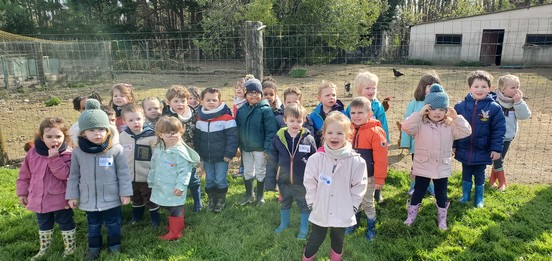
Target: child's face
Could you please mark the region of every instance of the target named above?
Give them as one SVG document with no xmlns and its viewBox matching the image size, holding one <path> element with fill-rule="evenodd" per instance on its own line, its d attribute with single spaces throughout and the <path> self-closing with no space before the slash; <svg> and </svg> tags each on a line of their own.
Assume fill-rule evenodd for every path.
<svg viewBox="0 0 552 261">
<path fill-rule="evenodd" d="M 196 108 L 199 104 L 199 100 L 197 98 L 192 95 L 188 99 L 188 104 L 194 108 Z"/>
<path fill-rule="evenodd" d="M 271 105 L 274 104 L 276 95 L 275 90 L 271 88 L 267 88 L 263 89 L 263 96 Z"/>
<path fill-rule="evenodd" d="M 439 108 L 435 109 L 430 108 L 428 113 L 428 117 L 431 121 L 435 122 L 439 122 L 443 120 L 445 117 L 447 111 L 448 110 Z"/>
<path fill-rule="evenodd" d="M 361 88 L 361 90 L 360 95 L 366 97 L 371 101 L 375 98 L 376 98 L 377 92 L 377 86 L 373 83 L 369 82 Z"/>
<path fill-rule="evenodd" d="M 369 111 L 365 109 L 362 107 L 351 107 L 350 109 L 351 121 L 357 126 L 363 125 L 364 124 L 368 121 L 371 116 L 371 111 Z"/>
<path fill-rule="evenodd" d="M 98 145 L 102 144 L 105 140 L 107 134 L 107 130 L 103 128 L 98 128 L 94 129 L 89 129 L 84 131 L 85 137 L 91 142 L 97 145 Z"/>
<path fill-rule="evenodd" d="M 324 141 L 328 146 L 330 148 L 334 150 L 342 148 L 345 145 L 346 141 L 346 130 L 344 130 L 342 125 L 337 122 L 333 121 L 328 124 L 325 130 L 324 135 Z"/>
<path fill-rule="evenodd" d="M 46 128 L 44 129 L 44 133 L 42 137 L 42 140 L 46 145 L 49 149 L 57 149 L 63 144 L 65 137 L 64 133 L 58 128 L 54 127 L 52 128 Z"/>
<path fill-rule="evenodd" d="M 203 100 L 203 108 L 208 111 L 213 110 L 217 108 L 221 105 L 222 101 L 218 99 L 218 93 L 207 93 L 209 92 L 205 93 Z"/>
<path fill-rule="evenodd" d="M 127 112 L 123 114 L 123 118 L 126 124 L 134 134 L 138 134 L 142 132 L 143 130 L 144 121 L 144 117 L 143 113 L 139 112 Z"/>
<path fill-rule="evenodd" d="M 159 118 L 162 112 L 160 102 L 157 100 L 149 100 L 144 102 L 144 106 L 145 116 L 149 119 L 155 119 Z"/>
<path fill-rule="evenodd" d="M 85 106 L 86 102 L 88 99 L 89 98 L 84 98 L 80 100 L 80 107 L 79 112 L 81 112 L 85 110 Z"/>
<path fill-rule="evenodd" d="M 480 79 L 474 79 L 474 80 L 471 86 L 469 86 L 469 91 L 474 99 L 477 100 L 482 100 L 486 98 L 490 91 L 490 87 L 487 82 L 487 81 Z"/>
<path fill-rule="evenodd" d="M 336 89 L 334 88 L 325 88 L 321 90 L 320 93 L 317 97 L 318 101 L 322 103 L 324 107 L 333 107 L 333 106 L 336 102 Z"/>
<path fill-rule="evenodd" d="M 173 111 L 175 111 L 177 114 L 182 115 L 185 113 L 188 107 L 188 103 L 186 98 L 180 97 L 175 97 L 169 101 L 169 105 Z"/>
<path fill-rule="evenodd" d="M 246 99 L 249 105 L 252 106 L 256 105 L 257 104 L 261 101 L 262 97 L 262 95 L 260 92 L 254 91 L 248 91 L 246 95 Z"/>
<path fill-rule="evenodd" d="M 428 84 L 427 86 L 426 84 L 425 93 L 426 95 L 430 93 L 430 86 L 432 86 Z"/>
<path fill-rule="evenodd" d="M 301 131 L 304 121 L 305 120 L 301 118 L 297 118 L 293 116 L 289 116 L 285 118 L 284 117 L 284 122 L 285 122 L 288 128 L 288 132 L 290 135 L 290 136 L 294 137 Z"/>
<path fill-rule="evenodd" d="M 238 82 L 238 84 L 235 88 L 235 94 L 237 97 L 244 98 L 244 96 L 243 87 L 242 87 L 240 82 Z"/>
<path fill-rule="evenodd" d="M 284 102 L 286 106 L 294 103 L 299 104 L 301 104 L 300 96 L 294 93 L 290 93 L 286 95 L 285 98 Z"/>
<path fill-rule="evenodd" d="M 115 113 L 110 113 L 112 114 L 108 114 L 108 118 L 109 122 L 112 126 L 116 126 L 116 117 Z"/>
<path fill-rule="evenodd" d="M 182 134 L 181 132 L 166 132 L 161 134 L 161 139 L 164 141 L 166 149 L 167 148 L 169 148 L 175 145 L 179 142 L 180 142 Z"/>
<path fill-rule="evenodd" d="M 515 95 L 519 93 L 520 89 L 520 83 L 516 81 L 511 81 L 507 83 L 501 90 L 504 95 L 511 98 Z"/>
<path fill-rule="evenodd" d="M 113 100 L 113 104 L 115 104 L 117 106 L 121 107 L 129 103 L 129 98 L 124 95 L 117 89 L 114 89 L 112 98 Z"/>
</svg>

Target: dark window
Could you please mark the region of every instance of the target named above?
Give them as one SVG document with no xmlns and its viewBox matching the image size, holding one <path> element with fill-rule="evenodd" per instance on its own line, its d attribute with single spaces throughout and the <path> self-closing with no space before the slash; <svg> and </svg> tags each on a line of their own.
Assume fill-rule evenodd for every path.
<svg viewBox="0 0 552 261">
<path fill-rule="evenodd" d="M 436 44 L 439 45 L 461 45 L 462 41 L 462 34 L 436 34 Z"/>
<path fill-rule="evenodd" d="M 526 38 L 526 42 L 525 45 L 552 45 L 552 34 L 527 34 Z"/>
</svg>

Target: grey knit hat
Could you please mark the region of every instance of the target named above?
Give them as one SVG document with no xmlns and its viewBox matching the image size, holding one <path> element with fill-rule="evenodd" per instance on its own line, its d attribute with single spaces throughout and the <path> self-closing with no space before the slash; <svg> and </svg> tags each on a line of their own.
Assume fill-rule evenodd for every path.
<svg viewBox="0 0 552 261">
<path fill-rule="evenodd" d="M 245 89 L 245 94 L 252 91 L 256 91 L 262 94 L 262 86 L 261 82 L 257 79 L 250 79 L 244 83 Z"/>
<path fill-rule="evenodd" d="M 430 91 L 425 97 L 425 104 L 429 104 L 430 105 L 432 109 L 446 109 L 449 105 L 449 98 L 447 94 L 444 90 L 442 86 L 438 84 L 434 84 L 430 86 Z"/>
<path fill-rule="evenodd" d="M 78 119 L 78 125 L 81 132 L 86 130 L 100 128 L 109 129 L 110 125 L 108 117 L 106 113 L 100 109 L 100 104 L 98 100 L 92 99 L 88 99 L 86 102 L 85 109 L 80 115 Z"/>
</svg>

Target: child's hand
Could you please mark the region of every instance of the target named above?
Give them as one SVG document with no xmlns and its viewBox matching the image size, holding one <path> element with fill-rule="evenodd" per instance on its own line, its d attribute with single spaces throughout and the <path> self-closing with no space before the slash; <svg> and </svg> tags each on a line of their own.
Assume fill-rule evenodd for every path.
<svg viewBox="0 0 552 261">
<path fill-rule="evenodd" d="M 453 107 L 449 107 L 447 108 L 449 116 L 453 119 L 456 119 L 458 115 L 454 108 Z"/>
<path fill-rule="evenodd" d="M 518 103 L 522 100 L 523 94 L 521 90 L 518 90 L 516 94 L 514 94 L 513 98 L 512 96 L 514 103 Z"/>
<path fill-rule="evenodd" d="M 224 157 L 223 160 L 227 163 L 231 162 L 232 159 L 227 157 Z"/>
<path fill-rule="evenodd" d="M 430 109 L 430 105 L 428 104 L 427 104 L 422 107 L 422 108 L 419 112 L 421 116 L 428 115 Z"/>
<path fill-rule="evenodd" d="M 494 161 L 499 160 L 501 156 L 501 153 L 493 151 L 491 153 L 491 159 Z"/>
<path fill-rule="evenodd" d="M 385 186 L 382 184 L 375 184 L 374 186 L 375 190 L 380 190 Z"/>
<path fill-rule="evenodd" d="M 76 208 L 77 206 L 77 199 L 70 199 L 69 201 L 68 199 L 68 204 L 70 208 Z"/>
<path fill-rule="evenodd" d="M 130 202 L 130 197 L 128 196 L 121 196 L 120 199 L 122 204 L 125 205 L 129 204 Z"/>
<path fill-rule="evenodd" d="M 48 157 L 55 157 L 59 156 L 59 148 L 56 146 L 54 146 L 48 150 Z"/>
<path fill-rule="evenodd" d="M 184 192 L 178 189 L 174 189 L 173 192 L 173 194 L 180 197 L 180 195 L 181 197 L 183 193 Z"/>
<path fill-rule="evenodd" d="M 28 201 L 27 196 L 19 196 L 19 202 L 22 206 L 26 206 L 28 203 Z"/>
</svg>

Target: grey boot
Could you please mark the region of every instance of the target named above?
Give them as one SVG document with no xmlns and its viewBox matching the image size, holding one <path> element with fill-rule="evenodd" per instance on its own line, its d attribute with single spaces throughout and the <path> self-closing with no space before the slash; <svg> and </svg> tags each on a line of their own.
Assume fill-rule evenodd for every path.
<svg viewBox="0 0 552 261">
<path fill-rule="evenodd" d="M 257 199 L 256 200 L 256 206 L 261 206 L 265 204 L 264 195 L 264 181 L 261 181 L 263 182 L 257 180 L 256 195 Z"/>
<path fill-rule="evenodd" d="M 238 203 L 240 206 L 244 206 L 246 205 L 254 202 L 253 191 L 253 179 L 249 179 L 251 180 L 244 180 L 244 183 L 246 191 L 245 195 L 243 200 Z"/>
<path fill-rule="evenodd" d="M 40 246 L 39 252 L 34 256 L 30 260 L 35 260 L 44 256 L 51 245 L 53 239 L 53 235 L 54 229 L 50 229 L 52 230 L 39 230 L 39 234 Z"/>
</svg>

